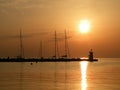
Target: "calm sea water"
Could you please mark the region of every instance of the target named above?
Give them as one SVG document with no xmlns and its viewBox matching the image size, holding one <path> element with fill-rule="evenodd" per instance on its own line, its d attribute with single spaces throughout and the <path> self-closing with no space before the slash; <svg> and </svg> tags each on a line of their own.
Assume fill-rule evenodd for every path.
<svg viewBox="0 0 120 90">
<path fill-rule="evenodd" d="M 120 90 L 120 58 L 116 59 L 115 58 L 105 59 L 101 58 L 98 62 L 66 62 L 56 63 L 52 62 L 46 63 L 40 62 L 31 64 L 29 63 L 0 63 L 0 90 Z"/>
</svg>

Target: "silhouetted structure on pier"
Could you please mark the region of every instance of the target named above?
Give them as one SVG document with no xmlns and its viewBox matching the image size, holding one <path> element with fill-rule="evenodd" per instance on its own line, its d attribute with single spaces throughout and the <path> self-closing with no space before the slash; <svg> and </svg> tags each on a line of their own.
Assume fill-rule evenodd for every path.
<svg viewBox="0 0 120 90">
<path fill-rule="evenodd" d="M 98 59 L 94 59 L 92 48 L 89 52 L 88 59 L 76 58 L 70 58 L 68 57 L 69 53 L 69 50 L 67 40 L 67 35 L 65 30 L 65 54 L 61 57 L 59 57 L 58 48 L 57 37 L 56 30 L 55 33 L 55 55 L 51 58 L 44 58 L 42 52 L 43 51 L 42 48 L 42 41 L 40 44 L 40 50 L 41 48 L 40 53 L 41 58 L 35 59 L 37 58 L 26 58 L 28 59 L 24 58 L 24 52 L 22 40 L 22 33 L 20 29 L 20 55 L 16 57 L 18 58 L 0 58 L 0 62 L 63 62 L 78 61 L 98 61 Z"/>
<path fill-rule="evenodd" d="M 91 60 L 92 62 L 93 58 L 93 53 L 92 48 L 89 52 L 89 60 Z"/>
</svg>

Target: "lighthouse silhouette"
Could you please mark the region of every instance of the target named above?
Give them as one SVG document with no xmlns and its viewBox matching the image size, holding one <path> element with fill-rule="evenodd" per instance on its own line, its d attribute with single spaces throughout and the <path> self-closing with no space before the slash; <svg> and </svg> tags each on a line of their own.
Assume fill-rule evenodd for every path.
<svg viewBox="0 0 120 90">
<path fill-rule="evenodd" d="M 92 62 L 93 58 L 93 53 L 92 48 L 89 52 L 89 60 L 91 60 Z"/>
</svg>

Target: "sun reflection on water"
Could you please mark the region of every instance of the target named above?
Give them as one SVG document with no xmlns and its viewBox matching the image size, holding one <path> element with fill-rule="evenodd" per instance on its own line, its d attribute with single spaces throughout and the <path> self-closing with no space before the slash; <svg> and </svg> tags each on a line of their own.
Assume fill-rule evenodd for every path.
<svg viewBox="0 0 120 90">
<path fill-rule="evenodd" d="M 87 75 L 87 70 L 88 62 L 84 61 L 80 62 L 80 64 L 81 68 L 80 66 L 81 70 L 81 90 L 86 90 L 87 88 L 87 78 L 86 73 Z"/>
</svg>

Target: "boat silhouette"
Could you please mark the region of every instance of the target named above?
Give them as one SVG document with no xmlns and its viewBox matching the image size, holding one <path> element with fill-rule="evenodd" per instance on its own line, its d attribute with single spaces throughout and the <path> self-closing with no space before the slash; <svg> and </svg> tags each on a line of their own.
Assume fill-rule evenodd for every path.
<svg viewBox="0 0 120 90">
<path fill-rule="evenodd" d="M 69 49 L 67 41 L 67 37 L 66 30 L 65 31 L 65 54 L 60 57 L 59 58 L 57 54 L 58 52 L 57 35 L 55 30 L 55 39 L 54 37 L 55 41 L 55 52 L 54 50 L 55 54 L 55 55 L 50 58 L 44 58 L 43 55 L 42 50 L 43 52 L 42 47 L 42 42 L 40 42 L 40 46 L 41 50 L 40 52 L 41 54 L 41 58 L 24 58 L 24 51 L 22 39 L 22 33 L 20 29 L 20 37 L 19 35 L 20 39 L 20 55 L 16 56 L 18 57 L 12 58 L 9 57 L 5 58 L 0 58 L 0 62 L 69 62 L 84 61 L 90 61 L 91 62 L 98 61 L 98 59 L 94 59 L 94 57 L 92 49 L 89 51 L 89 53 L 88 58 L 70 58 L 68 57 L 69 51 Z"/>
</svg>

